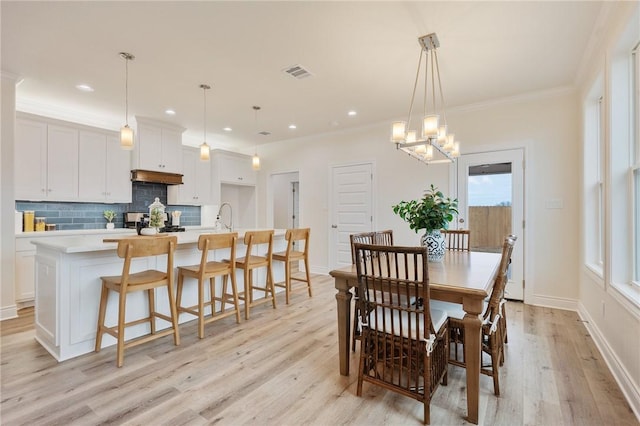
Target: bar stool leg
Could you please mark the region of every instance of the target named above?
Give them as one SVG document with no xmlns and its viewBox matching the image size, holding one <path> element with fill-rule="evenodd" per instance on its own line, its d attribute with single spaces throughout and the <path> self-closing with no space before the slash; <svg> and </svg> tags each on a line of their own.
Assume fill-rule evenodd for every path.
<svg viewBox="0 0 640 426">
<path fill-rule="evenodd" d="M 304 261 L 305 269 L 305 273 L 308 287 L 308 291 L 309 297 L 312 297 L 312 290 L 310 276 L 310 270 L 309 266 L 308 257 L 305 256 Z"/>
<path fill-rule="evenodd" d="M 122 367 L 123 363 L 124 353 L 124 333 L 125 325 L 126 292 L 121 290 L 119 293 L 119 310 L 118 314 L 117 337 L 117 367 Z"/>
<path fill-rule="evenodd" d="M 108 298 L 108 293 L 109 291 L 106 286 L 102 283 L 100 303 L 99 308 L 98 319 L 98 323 L 96 335 L 95 352 L 99 352 L 101 349 L 102 340 L 104 323 L 106 311 L 106 305 Z"/>
<path fill-rule="evenodd" d="M 204 283 L 202 277 L 199 277 L 198 280 L 198 335 L 200 339 L 204 338 Z"/>
</svg>

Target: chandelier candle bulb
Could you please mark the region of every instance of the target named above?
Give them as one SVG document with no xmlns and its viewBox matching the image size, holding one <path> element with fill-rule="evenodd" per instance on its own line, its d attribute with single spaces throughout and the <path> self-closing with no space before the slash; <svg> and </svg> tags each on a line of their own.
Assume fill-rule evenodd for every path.
<svg viewBox="0 0 640 426">
<path fill-rule="evenodd" d="M 391 142 L 396 143 L 400 143 L 405 142 L 406 122 L 402 121 L 398 121 L 400 122 L 394 122 L 392 125 L 392 133 Z"/>
</svg>

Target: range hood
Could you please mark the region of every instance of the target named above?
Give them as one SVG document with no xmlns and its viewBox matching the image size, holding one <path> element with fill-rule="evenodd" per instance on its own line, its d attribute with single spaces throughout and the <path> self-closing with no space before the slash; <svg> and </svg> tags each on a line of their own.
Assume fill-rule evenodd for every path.
<svg viewBox="0 0 640 426">
<path fill-rule="evenodd" d="M 131 171 L 131 182 L 139 182 L 158 183 L 170 185 L 176 185 L 183 184 L 183 175 L 181 174 L 153 171 L 136 169 Z"/>
</svg>

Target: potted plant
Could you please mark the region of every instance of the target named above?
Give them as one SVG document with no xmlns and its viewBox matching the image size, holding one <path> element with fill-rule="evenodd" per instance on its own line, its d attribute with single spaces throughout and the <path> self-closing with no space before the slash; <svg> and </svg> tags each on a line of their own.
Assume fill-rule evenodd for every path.
<svg viewBox="0 0 640 426">
<path fill-rule="evenodd" d="M 394 213 L 398 215 L 407 222 L 412 230 L 418 231 L 424 229 L 425 233 L 421 238 L 421 244 L 427 246 L 429 250 L 429 261 L 435 262 L 443 260 L 446 248 L 444 236 L 440 232 L 441 229 L 447 229 L 450 222 L 454 219 L 454 215 L 458 214 L 458 200 L 446 197 L 431 183 L 430 189 L 426 190 L 422 198 L 416 200 L 402 201 L 392 207 Z"/>
<path fill-rule="evenodd" d="M 113 222 L 116 216 L 116 212 L 112 210 L 105 210 L 103 213 L 104 218 L 109 222 L 106 224 L 106 228 L 109 229 L 114 229 L 115 225 Z"/>
</svg>

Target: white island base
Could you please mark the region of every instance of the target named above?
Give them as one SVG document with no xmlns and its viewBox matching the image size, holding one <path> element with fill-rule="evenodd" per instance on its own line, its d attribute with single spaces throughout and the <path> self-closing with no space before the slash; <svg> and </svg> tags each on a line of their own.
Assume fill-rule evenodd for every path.
<svg viewBox="0 0 640 426">
<path fill-rule="evenodd" d="M 123 260 L 116 255 L 117 243 L 103 243 L 104 235 L 92 236 L 49 238 L 44 242 L 36 242 L 36 257 L 35 320 L 36 340 L 59 362 L 94 351 L 101 283 L 100 276 L 122 274 Z M 200 234 L 214 232 L 211 230 L 190 231 L 171 234 L 178 236 L 178 244 L 174 257 L 174 267 L 200 263 L 201 254 L 197 247 L 197 241 Z M 146 316 L 149 310 L 145 292 L 137 292 L 127 296 L 126 321 Z M 148 269 L 166 269 L 166 256 L 155 257 L 134 259 L 132 272 Z M 197 305 L 197 288 L 195 279 L 186 279 L 183 294 L 183 305 Z M 109 298 L 106 315 L 106 324 L 117 324 L 117 295 L 112 293 Z M 148 324 L 138 324 L 127 329 L 124 338 L 128 340 L 151 332 Z M 161 288 L 156 293 L 156 306 L 158 311 L 169 315 L 168 296 Z M 274 251 L 285 250 L 284 230 L 276 230 L 274 240 Z M 274 262 L 273 268 L 275 282 L 283 281 L 284 271 L 282 262 Z M 241 242 L 245 231 L 238 231 L 237 257 L 244 256 L 247 247 Z M 216 261 L 228 258 L 228 250 L 218 250 L 212 255 Z M 102 347 L 115 345 L 116 341 L 112 336 L 105 334 Z M 239 292 L 244 288 L 242 270 L 238 270 L 236 275 Z M 196 319 L 193 315 L 182 313 L 178 321 L 182 323 Z M 266 274 L 260 269 L 253 282 L 263 282 Z M 157 320 L 158 329 L 168 327 L 168 322 Z M 263 292 L 257 292 L 253 295 L 258 298 L 263 296 Z M 256 251 L 253 255 L 265 255 Z"/>
</svg>

